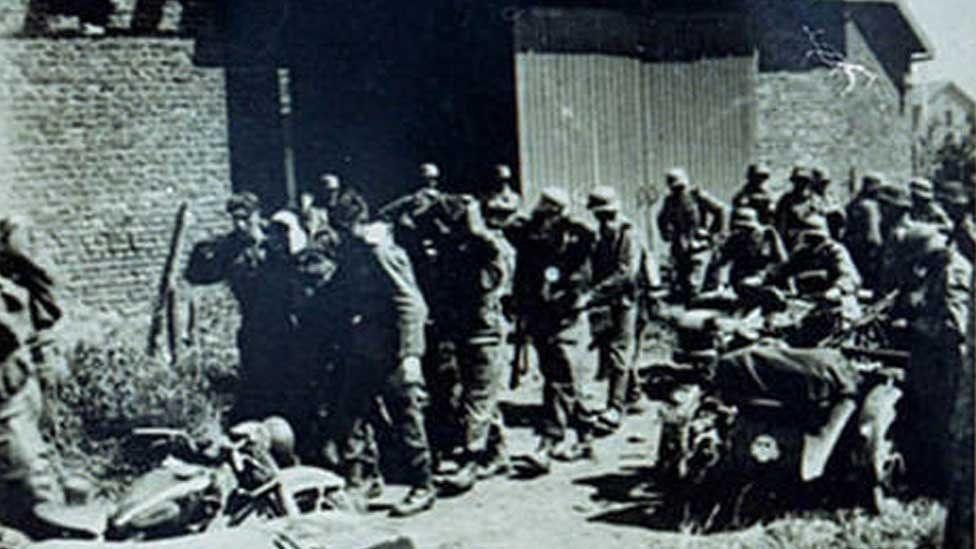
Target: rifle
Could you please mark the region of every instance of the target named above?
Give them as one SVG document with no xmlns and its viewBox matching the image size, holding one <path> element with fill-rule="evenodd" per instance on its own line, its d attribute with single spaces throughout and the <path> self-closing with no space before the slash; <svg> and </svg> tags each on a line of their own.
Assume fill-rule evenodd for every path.
<svg viewBox="0 0 976 549">
<path fill-rule="evenodd" d="M 849 356 L 860 357 L 887 363 L 906 364 L 910 358 L 910 352 L 887 349 L 874 349 L 858 346 L 841 346 L 840 351 L 844 354 Z"/>
<path fill-rule="evenodd" d="M 520 316 L 516 322 L 514 354 L 509 382 L 509 389 L 516 390 L 520 385 L 522 377 L 527 373 L 529 368 L 528 357 L 528 352 L 524 320 Z"/>
<path fill-rule="evenodd" d="M 899 290 L 893 290 L 875 303 L 868 307 L 862 316 L 845 329 L 839 330 L 823 339 L 817 346 L 830 347 L 835 347 L 842 344 L 848 335 L 856 333 L 862 328 L 869 326 L 875 322 L 884 319 L 895 303 L 899 294 Z"/>
</svg>

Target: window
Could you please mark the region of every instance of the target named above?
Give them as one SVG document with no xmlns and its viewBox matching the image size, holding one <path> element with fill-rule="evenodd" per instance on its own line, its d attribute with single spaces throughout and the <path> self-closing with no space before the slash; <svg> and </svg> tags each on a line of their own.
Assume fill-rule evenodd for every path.
<svg viewBox="0 0 976 549">
<path fill-rule="evenodd" d="M 945 111 L 945 122 L 947 126 L 952 126 L 953 124 L 953 113 L 951 109 L 949 109 Z"/>
</svg>

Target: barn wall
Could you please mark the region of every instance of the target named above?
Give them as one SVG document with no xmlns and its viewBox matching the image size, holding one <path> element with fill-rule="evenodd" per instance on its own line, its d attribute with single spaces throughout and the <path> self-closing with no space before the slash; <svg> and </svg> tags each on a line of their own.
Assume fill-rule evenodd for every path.
<svg viewBox="0 0 976 549">
<path fill-rule="evenodd" d="M 752 160 L 755 125 L 755 56 L 734 44 L 705 43 L 706 30 L 717 26 L 683 28 L 679 22 L 646 20 L 632 15 L 596 10 L 547 11 L 534 12 L 535 21 L 521 21 L 517 29 L 517 79 L 522 178 L 529 200 L 545 185 L 561 185 L 570 188 L 580 208 L 593 185 L 610 184 L 618 187 L 627 214 L 640 225 L 652 243 L 655 206 L 663 191 L 663 173 L 672 166 L 685 166 L 695 181 L 722 198 L 729 199 L 740 182 L 745 166 Z M 586 32 L 597 33 L 588 41 Z"/>
</svg>

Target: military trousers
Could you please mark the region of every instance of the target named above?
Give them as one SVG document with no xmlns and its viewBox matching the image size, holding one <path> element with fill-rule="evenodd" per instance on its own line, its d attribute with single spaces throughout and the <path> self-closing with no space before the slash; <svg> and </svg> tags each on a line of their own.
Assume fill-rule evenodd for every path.
<svg viewBox="0 0 976 549">
<path fill-rule="evenodd" d="M 413 486 L 428 486 L 432 481 L 431 454 L 425 427 L 424 411 L 428 398 L 424 384 L 405 380 L 401 368 L 396 368 L 391 372 L 376 371 L 377 364 L 362 356 L 344 362 L 345 374 L 339 402 L 337 436 L 344 467 L 347 472 L 354 470 L 379 471 L 379 451 L 369 434 L 371 430 L 368 423 L 378 415 L 386 416 L 401 451 L 401 467 L 408 483 Z M 387 414 L 375 414 L 375 408 L 380 400 Z"/>
<path fill-rule="evenodd" d="M 637 310 L 634 305 L 619 304 L 610 308 L 610 317 L 607 330 L 598 336 L 597 345 L 599 369 L 607 374 L 609 384 L 608 389 L 607 408 L 623 412 L 629 393 L 636 382 L 636 362 L 634 358 L 634 350 L 636 343 Z"/>
<path fill-rule="evenodd" d="M 543 379 L 543 410 L 539 430 L 542 437 L 559 442 L 565 438 L 567 429 L 574 429 L 581 436 L 588 432 L 589 424 L 586 411 L 580 399 L 581 393 L 579 384 L 581 373 L 579 342 L 583 334 L 583 323 L 581 317 L 563 323 L 558 331 L 544 330 L 530 330 L 530 336 L 538 357 L 539 366 Z M 558 318 L 548 322 L 559 322 Z M 537 322 L 547 322 L 540 318 Z"/>
<path fill-rule="evenodd" d="M 686 302 L 693 297 L 697 295 L 704 289 L 708 273 L 708 267 L 711 261 L 711 252 L 704 250 L 693 251 L 672 247 L 671 252 L 672 263 L 674 270 L 673 292 L 682 302 Z"/>
<path fill-rule="evenodd" d="M 63 502 L 63 493 L 51 461 L 52 450 L 42 437 L 39 426 L 42 409 L 42 397 L 38 381 L 32 374 L 19 390 L 0 404 L 0 503 L 0 522 L 11 527 L 29 531 L 33 521 L 32 509 L 39 502 Z"/>
</svg>

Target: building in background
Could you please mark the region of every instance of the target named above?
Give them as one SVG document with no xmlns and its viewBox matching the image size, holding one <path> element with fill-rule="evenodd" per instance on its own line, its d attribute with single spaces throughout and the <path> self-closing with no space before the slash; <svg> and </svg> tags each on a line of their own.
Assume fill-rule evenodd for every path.
<svg viewBox="0 0 976 549">
<path fill-rule="evenodd" d="M 484 0 L 424 0 L 419 2 L 260 0 L 119 0 L 103 37 L 63 34 L 54 39 L 36 31 L 21 33 L 28 1 L 0 10 L 4 32 L 0 80 L 7 90 L 0 106 L 9 114 L 0 151 L 8 167 L 0 178 L 8 203 L 36 218 L 68 277 L 68 287 L 92 304 L 126 305 L 150 298 L 160 268 L 173 215 L 183 199 L 198 213 L 195 231 L 206 232 L 219 228 L 221 198 L 231 190 L 254 190 L 273 208 L 316 182 L 321 171 L 337 172 L 376 205 L 414 188 L 416 165 L 430 160 L 442 165 L 447 189 L 475 190 L 499 162 L 513 164 L 529 201 L 543 185 L 564 184 L 580 199 L 594 184 L 616 185 L 628 215 L 648 232 L 666 168 L 684 165 L 696 182 L 727 199 L 742 181 L 747 164 L 760 159 L 771 165 L 778 180 L 797 162 L 824 166 L 841 182 L 860 170 L 882 170 L 897 178 L 911 174 L 912 116 L 905 94 L 912 63 L 930 56 L 931 49 L 908 13 L 896 1 L 816 0 Z M 193 26 L 179 21 L 180 14 L 193 14 Z"/>
</svg>

